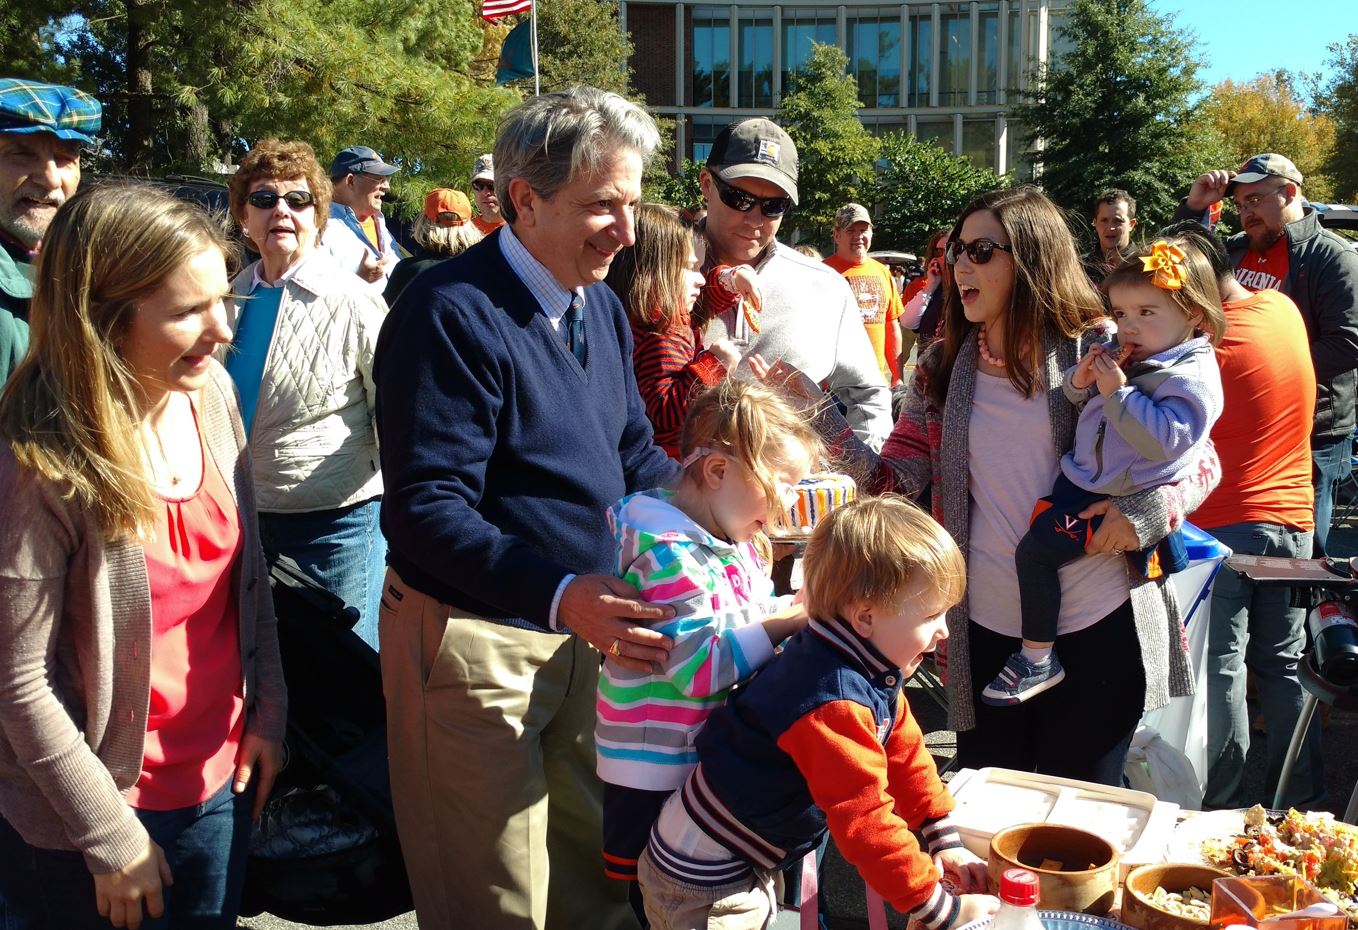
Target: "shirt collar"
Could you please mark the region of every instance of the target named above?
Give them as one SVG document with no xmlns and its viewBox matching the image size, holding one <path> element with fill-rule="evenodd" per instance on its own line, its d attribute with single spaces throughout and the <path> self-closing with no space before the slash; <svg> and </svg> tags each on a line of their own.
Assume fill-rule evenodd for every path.
<svg viewBox="0 0 1358 930">
<path fill-rule="evenodd" d="M 263 263 L 260 259 L 254 263 L 252 279 L 248 293 L 252 294 L 261 287 L 280 287 L 294 276 L 303 263 L 302 261 L 295 262 L 272 284 L 264 280 L 262 275 Z"/>
<path fill-rule="evenodd" d="M 862 668 L 871 678 L 897 668 L 868 641 L 858 634 L 849 623 L 836 617 L 826 620 L 811 619 L 809 625 L 812 632 L 826 640 L 831 646 L 844 655 L 854 664 Z"/>
<path fill-rule="evenodd" d="M 577 288 L 573 291 L 563 288 L 547 268 L 540 263 L 514 234 L 511 225 L 507 223 L 499 227 L 499 244 L 503 256 L 514 272 L 533 294 L 550 323 L 555 329 L 567 310 L 574 295 L 578 295 L 584 300 L 583 288 Z"/>
</svg>

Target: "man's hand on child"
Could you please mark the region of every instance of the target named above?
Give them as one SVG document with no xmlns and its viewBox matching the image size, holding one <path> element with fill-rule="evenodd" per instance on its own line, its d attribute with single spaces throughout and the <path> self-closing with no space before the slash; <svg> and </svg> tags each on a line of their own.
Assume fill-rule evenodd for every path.
<svg viewBox="0 0 1358 930">
<path fill-rule="evenodd" d="M 965 848 L 952 848 L 941 851 L 932 858 L 945 880 L 949 882 L 960 892 L 964 894 L 984 892 L 987 884 L 987 867 L 985 862 Z"/>
<path fill-rule="evenodd" d="M 962 927 L 976 920 L 993 916 L 999 910 L 1000 902 L 997 897 L 986 894 L 964 894 L 959 897 L 960 907 L 958 915 L 952 924 L 953 928 Z"/>
</svg>

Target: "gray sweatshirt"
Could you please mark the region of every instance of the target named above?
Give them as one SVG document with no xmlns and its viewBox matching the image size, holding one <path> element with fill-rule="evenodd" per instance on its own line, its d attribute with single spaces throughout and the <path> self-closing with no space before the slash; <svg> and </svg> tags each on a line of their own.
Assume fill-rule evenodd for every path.
<svg viewBox="0 0 1358 930">
<path fill-rule="evenodd" d="M 839 273 L 777 241 L 753 266 L 758 274 L 763 300 L 758 333 L 752 332 L 739 306 L 711 320 L 704 337 L 706 343 L 730 337 L 744 357 L 758 353 L 771 363 L 780 358 L 798 368 L 818 383 L 824 383 L 847 406 L 847 419 L 856 436 L 877 452 L 892 430 L 889 387 L 885 384 L 852 291 Z"/>
</svg>

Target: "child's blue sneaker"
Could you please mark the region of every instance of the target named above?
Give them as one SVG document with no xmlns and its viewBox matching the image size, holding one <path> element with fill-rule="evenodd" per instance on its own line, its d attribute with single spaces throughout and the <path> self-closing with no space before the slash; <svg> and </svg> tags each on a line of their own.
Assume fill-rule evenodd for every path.
<svg viewBox="0 0 1358 930">
<path fill-rule="evenodd" d="M 1033 664 L 1018 651 L 1009 657 L 1000 673 L 982 690 L 981 697 L 984 703 L 995 706 L 1011 706 L 1032 698 L 1058 684 L 1065 678 L 1065 672 L 1054 652 L 1042 664 Z"/>
</svg>

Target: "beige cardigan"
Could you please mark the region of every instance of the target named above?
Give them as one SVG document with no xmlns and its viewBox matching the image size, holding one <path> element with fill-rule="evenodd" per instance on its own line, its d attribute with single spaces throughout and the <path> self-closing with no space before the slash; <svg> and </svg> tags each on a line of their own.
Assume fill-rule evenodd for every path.
<svg viewBox="0 0 1358 930">
<path fill-rule="evenodd" d="M 7 441 L 0 445 L 0 689 L 0 814 L 33 847 L 81 851 L 93 874 L 121 868 L 146 848 L 147 835 L 121 794 L 139 778 L 147 722 L 152 628 L 149 585 L 142 545 L 132 540 L 106 544 L 90 513 L 61 497 L 56 486 L 18 465 Z M 285 730 L 286 698 L 270 591 L 259 537 L 250 466 L 233 386 L 225 371 L 214 363 L 211 381 L 194 396 L 206 447 L 236 498 L 245 548 L 233 571 L 239 583 L 240 641 L 247 733 L 281 741 Z"/>
</svg>

